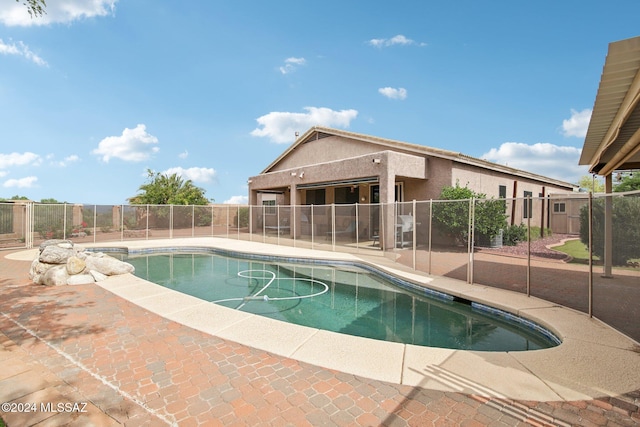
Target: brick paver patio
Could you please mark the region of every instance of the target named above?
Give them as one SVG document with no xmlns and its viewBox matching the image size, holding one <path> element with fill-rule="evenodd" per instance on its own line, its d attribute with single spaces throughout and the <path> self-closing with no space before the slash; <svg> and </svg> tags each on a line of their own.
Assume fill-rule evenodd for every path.
<svg viewBox="0 0 640 427">
<path fill-rule="evenodd" d="M 4 252 L 0 254 L 0 403 L 66 403 L 88 405 L 67 411 L 26 413 L 0 411 L 8 426 L 113 425 L 140 426 L 175 425 L 184 426 L 215 425 L 332 426 L 402 426 L 461 425 L 465 426 L 536 425 L 625 426 L 640 425 L 640 391 L 617 397 L 575 402 L 524 402 L 437 391 L 375 381 L 317 367 L 207 335 L 153 314 L 94 285 L 55 287 L 42 287 L 31 284 L 27 278 L 28 262 L 7 260 Z"/>
</svg>

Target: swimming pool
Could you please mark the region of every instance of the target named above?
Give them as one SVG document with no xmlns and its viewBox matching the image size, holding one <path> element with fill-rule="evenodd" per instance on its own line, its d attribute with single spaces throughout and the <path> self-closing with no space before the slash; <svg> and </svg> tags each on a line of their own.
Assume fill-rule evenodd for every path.
<svg viewBox="0 0 640 427">
<path fill-rule="evenodd" d="M 228 256 L 204 251 L 153 253 L 129 253 L 127 261 L 136 266 L 136 276 L 180 292 L 224 306 L 291 323 L 352 335 L 408 344 L 456 349 L 491 351 L 518 351 L 548 348 L 560 344 L 553 334 L 533 323 L 494 309 L 466 301 L 457 300 L 449 295 L 427 290 L 364 265 L 360 266 L 350 263 L 325 262 L 308 264 L 290 259 L 285 262 Z"/>
</svg>

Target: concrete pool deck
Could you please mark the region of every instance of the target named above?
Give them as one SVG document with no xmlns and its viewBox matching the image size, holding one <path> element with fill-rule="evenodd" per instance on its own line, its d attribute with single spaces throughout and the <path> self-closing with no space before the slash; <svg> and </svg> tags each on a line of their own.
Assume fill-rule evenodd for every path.
<svg viewBox="0 0 640 427">
<path fill-rule="evenodd" d="M 284 323 L 210 304 L 128 275 L 113 277 L 99 284 L 105 290 L 163 318 L 227 341 L 237 343 L 284 358 L 361 378 L 423 390 L 472 396 L 484 401 L 585 402 L 636 393 L 640 388 L 640 353 L 636 343 L 598 321 L 585 315 L 536 298 L 529 298 L 521 294 L 462 282 L 446 278 L 432 277 L 405 269 L 381 257 L 348 254 L 269 245 L 260 243 L 212 238 L 196 238 L 103 243 L 84 246 L 143 248 L 214 247 L 231 251 L 258 253 L 283 257 L 335 259 L 373 264 L 392 273 L 441 291 L 509 311 L 539 323 L 554 332 L 564 342 L 556 348 L 524 352 L 479 352 L 442 349 L 390 343 L 338 334 Z M 30 261 L 35 257 L 35 250 L 11 253 L 8 259 Z M 632 404 L 629 413 L 637 413 Z M 6 319 L 12 317 L 3 310 Z"/>
</svg>

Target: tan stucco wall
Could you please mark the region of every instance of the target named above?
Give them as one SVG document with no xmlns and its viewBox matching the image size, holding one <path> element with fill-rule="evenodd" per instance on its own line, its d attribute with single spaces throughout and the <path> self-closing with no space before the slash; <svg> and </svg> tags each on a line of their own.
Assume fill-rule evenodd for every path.
<svg viewBox="0 0 640 427">
<path fill-rule="evenodd" d="M 298 146 L 275 166 L 271 171 L 280 171 L 306 165 L 329 162 L 376 152 L 381 151 L 381 147 L 361 141 L 335 136 L 331 136 L 316 140 L 312 140 Z"/>
</svg>

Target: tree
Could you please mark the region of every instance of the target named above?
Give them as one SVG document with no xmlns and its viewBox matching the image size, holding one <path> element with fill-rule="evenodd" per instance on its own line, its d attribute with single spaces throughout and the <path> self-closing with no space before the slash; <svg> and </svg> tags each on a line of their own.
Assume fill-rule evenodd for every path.
<svg viewBox="0 0 640 427">
<path fill-rule="evenodd" d="M 205 205 L 210 202 L 205 196 L 205 190 L 194 185 L 191 180 L 184 180 L 177 174 L 167 175 L 147 169 L 148 182 L 140 186 L 138 191 L 142 193 L 127 199 L 132 204 L 158 204 L 163 205 L 167 204 L 180 205 Z"/>
<path fill-rule="evenodd" d="M 601 193 L 605 191 L 604 184 L 600 179 L 590 175 L 586 175 L 581 177 L 578 183 L 579 187 L 585 189 L 589 192 L 594 193 Z"/>
<path fill-rule="evenodd" d="M 614 186 L 613 191 L 616 192 L 624 192 L 636 190 L 640 190 L 640 173 L 637 172 L 632 174 L 622 176 L 618 183 Z"/>
<path fill-rule="evenodd" d="M 46 4 L 45 0 L 15 0 L 19 3 L 22 1 L 22 4 L 27 7 L 27 9 L 31 17 L 39 17 L 46 13 Z"/>
</svg>

